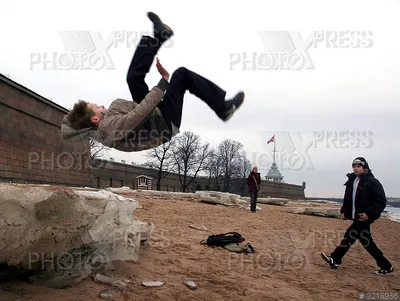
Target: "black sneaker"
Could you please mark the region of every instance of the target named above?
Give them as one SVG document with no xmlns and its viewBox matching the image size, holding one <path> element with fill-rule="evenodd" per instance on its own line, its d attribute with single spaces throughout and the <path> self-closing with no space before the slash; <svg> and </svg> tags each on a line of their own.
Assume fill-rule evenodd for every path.
<svg viewBox="0 0 400 301">
<path fill-rule="evenodd" d="M 391 268 L 387 270 L 386 269 L 382 269 L 375 271 L 375 274 L 380 275 L 385 275 L 394 271 L 394 269 L 392 265 Z"/>
<path fill-rule="evenodd" d="M 331 268 L 334 269 L 338 269 L 339 265 L 340 264 L 335 263 L 332 257 L 328 255 L 324 254 L 326 253 L 321 253 L 321 257 L 329 264 L 330 264 Z"/>
<path fill-rule="evenodd" d="M 161 43 L 165 42 L 167 39 L 171 37 L 174 33 L 172 29 L 161 21 L 160 17 L 156 14 L 152 12 L 148 12 L 148 14 L 147 14 L 149 18 L 153 24 L 154 34 L 154 38 L 158 39 Z"/>
<path fill-rule="evenodd" d="M 245 96 L 244 92 L 239 92 L 239 93 L 235 95 L 232 99 L 226 101 L 226 104 L 227 110 L 220 115 L 218 116 L 225 122 L 229 120 L 237 109 L 241 106 L 244 101 Z"/>
</svg>

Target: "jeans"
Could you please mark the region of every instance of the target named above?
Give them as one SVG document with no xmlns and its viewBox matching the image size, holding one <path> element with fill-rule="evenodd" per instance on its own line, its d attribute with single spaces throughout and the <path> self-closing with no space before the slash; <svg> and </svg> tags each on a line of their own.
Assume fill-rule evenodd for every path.
<svg viewBox="0 0 400 301">
<path fill-rule="evenodd" d="M 342 259 L 351 247 L 356 241 L 358 238 L 362 245 L 367 251 L 375 260 L 378 266 L 383 269 L 390 269 L 391 264 L 384 256 L 381 250 L 377 246 L 373 240 L 371 235 L 370 228 L 371 223 L 367 221 L 366 222 L 355 220 L 351 226 L 347 230 L 341 243 L 331 254 L 331 256 L 335 262 L 335 263 L 340 264 L 342 263 Z"/>
<path fill-rule="evenodd" d="M 202 100 L 218 115 L 222 113 L 226 110 L 225 101 L 226 92 L 209 80 L 194 72 L 183 67 L 179 67 L 171 76 L 169 86 L 165 93 L 164 97 L 158 106 L 167 124 L 171 126 L 171 121 L 178 129 L 181 124 L 184 96 L 186 91 L 188 91 Z M 127 79 L 128 86 L 132 97 L 135 102 L 140 103 L 145 97 L 150 90 L 145 82 L 145 76 L 149 71 L 156 55 L 161 45 L 153 38 L 149 36 L 143 36 L 135 52 L 128 70 Z"/>
<path fill-rule="evenodd" d="M 250 192 L 250 203 L 251 207 L 250 205 L 251 212 L 256 212 L 256 208 L 258 195 L 258 192 Z"/>
</svg>

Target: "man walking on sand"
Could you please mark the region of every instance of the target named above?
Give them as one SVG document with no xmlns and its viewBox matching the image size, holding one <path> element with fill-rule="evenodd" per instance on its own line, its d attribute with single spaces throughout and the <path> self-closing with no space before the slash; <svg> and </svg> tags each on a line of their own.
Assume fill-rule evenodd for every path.
<svg viewBox="0 0 400 301">
<path fill-rule="evenodd" d="M 69 139 L 86 134 L 104 145 L 121 151 L 130 152 L 146 150 L 156 147 L 168 141 L 179 132 L 181 124 L 184 97 L 186 90 L 204 101 L 224 123 L 228 121 L 244 101 L 244 92 L 239 92 L 231 99 L 225 100 L 226 92 L 209 80 L 186 68 L 180 67 L 172 74 L 171 79 L 169 73 L 161 64 L 157 57 L 156 66 L 161 76 L 160 81 L 150 91 L 145 81 L 145 76 L 149 71 L 157 53 L 163 43 L 171 37 L 174 33 L 170 27 L 163 23 L 155 13 L 149 11 L 148 16 L 153 24 L 154 37 L 146 36 L 142 37 L 132 59 L 127 75 L 127 82 L 133 101 L 118 99 L 112 102 L 108 110 L 103 106 L 80 100 L 64 118 L 61 129 L 63 139 Z"/>
<path fill-rule="evenodd" d="M 380 182 L 373 175 L 366 160 L 362 157 L 357 157 L 352 163 L 353 173 L 347 174 L 348 180 L 345 184 L 346 188 L 342 207 L 340 211 L 342 219 L 346 219 L 353 220 L 353 222 L 346 232 L 340 245 L 329 255 L 321 253 L 322 258 L 334 269 L 337 269 L 342 262 L 342 258 L 356 241 L 358 238 L 362 245 L 375 260 L 380 269 L 374 272 L 378 275 L 385 275 L 394 271 L 394 269 L 392 265 L 385 257 L 373 240 L 370 230 L 370 226 L 375 220 L 379 219 L 381 214 L 386 206 L 386 198 L 384 190 Z"/>
</svg>

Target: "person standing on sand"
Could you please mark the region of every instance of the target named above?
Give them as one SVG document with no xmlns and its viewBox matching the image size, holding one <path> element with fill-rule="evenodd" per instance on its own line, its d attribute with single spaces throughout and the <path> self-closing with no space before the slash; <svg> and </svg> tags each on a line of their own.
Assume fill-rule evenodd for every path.
<svg viewBox="0 0 400 301">
<path fill-rule="evenodd" d="M 249 175 L 247 179 L 247 184 L 249 189 L 250 197 L 250 208 L 252 213 L 255 213 L 256 211 L 257 199 L 260 185 L 261 181 L 260 173 L 258 173 L 258 171 L 257 167 L 253 167 L 252 171 Z"/>
<path fill-rule="evenodd" d="M 385 275 L 394 271 L 394 269 L 392 265 L 384 256 L 373 240 L 370 230 L 370 226 L 375 220 L 379 219 L 386 206 L 387 201 L 384 190 L 379 180 L 375 178 L 371 171 L 367 162 L 363 157 L 356 157 L 352 163 L 353 173 L 347 173 L 348 180 L 344 185 L 346 186 L 343 204 L 340 211 L 342 219 L 348 219 L 354 221 L 347 230 L 341 243 L 331 254 L 330 256 L 324 253 L 320 253 L 322 257 L 333 269 L 337 269 L 342 262 L 342 259 L 353 244 L 354 244 L 358 238 L 360 242 L 367 251 L 375 260 L 380 269 L 374 272 L 378 275 Z"/>
</svg>

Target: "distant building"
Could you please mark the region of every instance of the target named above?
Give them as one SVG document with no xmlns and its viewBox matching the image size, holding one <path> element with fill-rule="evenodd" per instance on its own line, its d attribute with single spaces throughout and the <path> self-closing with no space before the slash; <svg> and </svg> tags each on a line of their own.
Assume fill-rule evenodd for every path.
<svg viewBox="0 0 400 301">
<path fill-rule="evenodd" d="M 270 181 L 279 182 L 283 182 L 283 177 L 278 169 L 276 162 L 272 163 L 271 167 L 268 173 L 265 177 L 266 180 Z"/>
<path fill-rule="evenodd" d="M 276 148 L 276 144 L 275 135 L 267 142 L 274 142 L 273 157 L 273 162 L 270 169 L 268 173 L 265 177 L 266 180 L 276 182 L 283 182 L 283 177 L 279 170 L 278 169 L 277 165 L 275 162 Z"/>
</svg>

